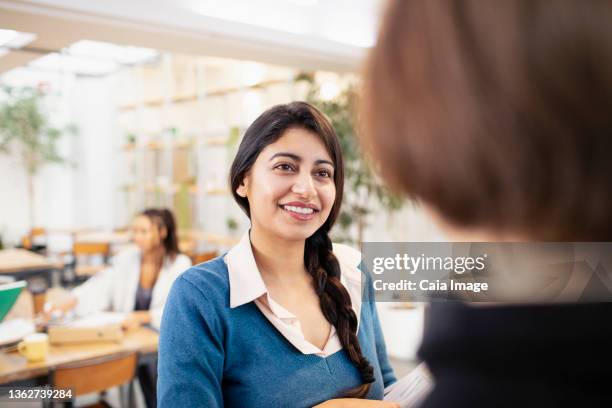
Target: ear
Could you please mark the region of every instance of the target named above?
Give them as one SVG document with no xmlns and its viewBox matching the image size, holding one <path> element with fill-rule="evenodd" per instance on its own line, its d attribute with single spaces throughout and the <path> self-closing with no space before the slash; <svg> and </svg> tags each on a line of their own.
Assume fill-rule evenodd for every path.
<svg viewBox="0 0 612 408">
<path fill-rule="evenodd" d="M 243 179 L 242 183 L 237 187 L 236 192 L 239 196 L 245 198 L 247 197 L 248 187 L 248 179 L 246 175 Z"/>
<path fill-rule="evenodd" d="M 167 229 L 164 227 L 163 226 L 160 230 L 159 235 L 161 240 L 165 239 L 167 236 Z"/>
</svg>

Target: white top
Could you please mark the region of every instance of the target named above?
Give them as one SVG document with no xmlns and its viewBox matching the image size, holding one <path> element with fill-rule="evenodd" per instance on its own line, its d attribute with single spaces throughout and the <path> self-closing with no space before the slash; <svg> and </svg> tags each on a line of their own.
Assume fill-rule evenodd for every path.
<svg viewBox="0 0 612 408">
<path fill-rule="evenodd" d="M 110 266 L 94 275 L 83 284 L 73 290 L 72 295 L 76 297 L 78 302 L 74 312 L 79 316 L 83 316 L 100 311 L 129 312 L 134 311 L 137 287 L 139 282 L 141 265 L 141 251 L 134 246 L 125 249 L 111 259 Z M 191 261 L 186 255 L 178 254 L 173 262 L 166 260 L 163 265 L 153 288 L 152 297 L 149 311 L 151 315 L 151 325 L 159 330 L 163 310 L 170 288 L 177 277 L 191 266 Z"/>
<path fill-rule="evenodd" d="M 263 314 L 289 342 L 304 354 L 315 354 L 322 357 L 326 357 L 342 349 L 336 330 L 333 325 L 327 342 L 322 350 L 307 341 L 302 331 L 300 323 L 296 316 L 284 308 L 270 297 L 255 261 L 248 232 L 241 239 L 239 243 L 228 252 L 224 258 L 228 268 L 230 288 L 230 307 L 233 308 L 254 301 Z M 361 261 L 361 256 L 360 252 L 347 246 L 339 244 L 333 244 L 333 251 L 340 264 L 341 274 L 341 282 L 347 290 L 351 298 L 352 306 L 359 323 L 361 304 L 361 271 L 357 268 Z"/>
</svg>

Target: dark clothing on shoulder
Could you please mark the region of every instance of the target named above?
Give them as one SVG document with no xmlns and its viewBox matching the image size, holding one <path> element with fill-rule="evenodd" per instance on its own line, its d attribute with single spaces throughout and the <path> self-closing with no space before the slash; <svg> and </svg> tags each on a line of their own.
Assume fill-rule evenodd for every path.
<svg viewBox="0 0 612 408">
<path fill-rule="evenodd" d="M 612 407 L 612 303 L 537 305 L 472 306 L 450 302 L 432 304 L 426 315 L 425 332 L 419 355 L 427 364 L 434 377 L 434 389 L 422 404 L 422 408 L 453 407 Z"/>
</svg>

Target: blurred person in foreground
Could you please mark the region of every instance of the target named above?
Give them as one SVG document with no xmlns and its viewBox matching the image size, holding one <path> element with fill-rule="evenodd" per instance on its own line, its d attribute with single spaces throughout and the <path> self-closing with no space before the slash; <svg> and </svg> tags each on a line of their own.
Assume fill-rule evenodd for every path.
<svg viewBox="0 0 612 408">
<path fill-rule="evenodd" d="M 455 241 L 612 241 L 612 10 L 612 1 L 485 1 L 390 0 L 378 39 L 367 64 L 361 113 L 364 121 L 362 136 L 365 147 L 391 185 L 402 190 L 429 210 Z M 571 303 L 545 304 L 536 299 L 528 302 L 479 306 L 460 303 L 431 304 L 419 353 L 434 375 L 435 385 L 422 407 L 513 407 L 612 406 L 612 352 L 612 303 Z"/>
</svg>

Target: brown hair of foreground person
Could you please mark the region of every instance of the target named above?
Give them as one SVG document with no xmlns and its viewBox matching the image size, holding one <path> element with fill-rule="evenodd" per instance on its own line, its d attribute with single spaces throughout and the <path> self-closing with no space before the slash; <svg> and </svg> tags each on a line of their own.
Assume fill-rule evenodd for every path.
<svg viewBox="0 0 612 408">
<path fill-rule="evenodd" d="M 367 64 L 361 110 L 364 123 L 363 141 L 389 182 L 438 212 L 449 222 L 461 227 L 482 228 L 526 236 L 534 240 L 612 241 L 612 2 L 594 0 L 522 1 L 514 0 L 496 1 L 390 0 L 378 39 Z"/>
</svg>

